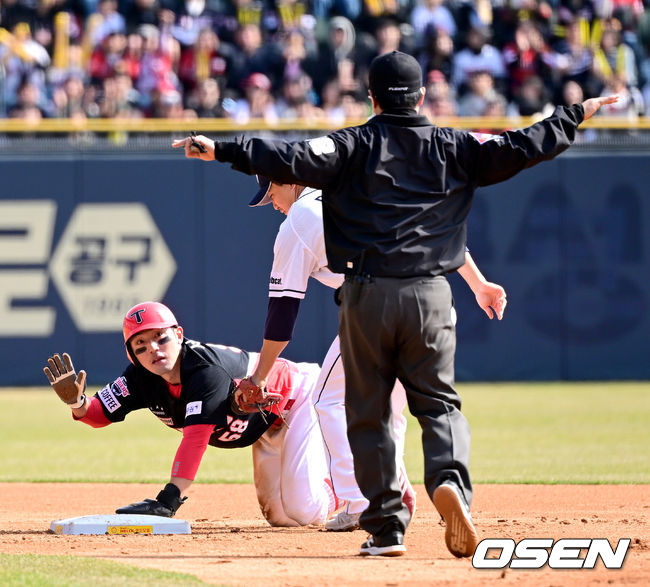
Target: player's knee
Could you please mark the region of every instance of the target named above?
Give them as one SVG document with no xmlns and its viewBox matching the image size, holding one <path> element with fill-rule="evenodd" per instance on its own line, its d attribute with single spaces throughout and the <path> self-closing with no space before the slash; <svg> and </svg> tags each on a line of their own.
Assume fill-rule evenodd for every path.
<svg viewBox="0 0 650 587">
<path fill-rule="evenodd" d="M 292 519 L 285 516 L 279 516 L 267 518 L 268 523 L 273 527 L 297 527 L 303 525 L 299 523 Z"/>
<path fill-rule="evenodd" d="M 304 526 L 312 524 L 319 525 L 325 523 L 326 514 L 318 504 L 314 504 L 310 507 L 304 504 L 290 504 L 284 503 L 284 508 L 286 515 L 290 517 L 297 525 Z"/>
<path fill-rule="evenodd" d="M 301 525 L 287 515 L 279 501 L 274 503 L 270 502 L 264 504 L 260 503 L 260 507 L 263 515 L 269 524 L 274 527 L 293 527 Z"/>
</svg>

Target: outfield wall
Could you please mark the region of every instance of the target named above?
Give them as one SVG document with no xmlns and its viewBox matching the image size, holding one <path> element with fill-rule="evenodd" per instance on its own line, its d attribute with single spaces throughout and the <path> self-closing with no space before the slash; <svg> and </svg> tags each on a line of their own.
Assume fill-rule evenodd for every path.
<svg viewBox="0 0 650 587">
<path fill-rule="evenodd" d="M 274 235 L 283 217 L 269 207 L 249 210 L 246 204 L 257 186 L 253 178 L 236 173 L 224 165 L 186 161 L 177 151 L 162 155 L 43 154 L 36 157 L 0 155 L 0 385 L 44 385 L 42 367 L 50 353 L 68 351 L 78 367 L 87 369 L 91 384 L 101 384 L 117 376 L 126 363 L 120 331 L 122 313 L 141 299 L 160 299 L 172 306 L 189 337 L 256 350 L 261 342 Z M 575 152 L 527 171 L 507 183 L 478 191 L 469 224 L 469 247 L 487 278 L 505 286 L 509 302 L 503 322 L 490 322 L 476 306 L 468 289 L 456 275 L 451 277 L 458 313 L 457 379 L 462 380 L 650 379 L 650 154 Z M 337 317 L 331 291 L 313 281 L 301 309 L 294 339 L 285 354 L 294 360 L 321 361 L 337 329 Z"/>
</svg>

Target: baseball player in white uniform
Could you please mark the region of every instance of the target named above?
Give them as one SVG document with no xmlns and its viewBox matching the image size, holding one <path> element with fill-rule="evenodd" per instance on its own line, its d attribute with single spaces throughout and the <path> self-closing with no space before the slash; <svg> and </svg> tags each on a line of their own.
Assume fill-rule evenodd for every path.
<svg viewBox="0 0 650 587">
<path fill-rule="evenodd" d="M 260 188 L 249 206 L 261 206 L 272 202 L 275 208 L 288 216 L 280 226 L 274 245 L 274 259 L 270 277 L 269 304 L 263 344 L 258 364 L 251 377 L 255 384 L 264 385 L 271 367 L 291 339 L 300 301 L 305 296 L 309 277 L 313 277 L 325 285 L 337 289 L 343 282 L 343 275 L 334 273 L 328 269 L 325 248 L 320 190 L 294 185 L 273 183 L 266 179 L 257 177 Z M 345 396 L 345 380 L 337 336 L 332 343 L 324 360 L 315 392 L 315 406 L 325 446 L 332 486 L 337 498 L 346 502 L 346 506 L 326 523 L 326 529 L 333 531 L 344 531 L 358 528 L 359 517 L 368 503 L 358 488 L 354 475 L 353 460 L 346 433 Z M 398 380 L 392 394 L 393 429 L 396 446 L 396 463 L 404 502 L 413 517 L 416 504 L 416 495 L 409 482 L 403 460 L 406 421 L 403 410 L 406 405 L 406 393 Z M 491 319 L 494 315 L 492 309 L 501 320 L 506 303 L 506 295 L 502 287 L 486 281 L 467 252 L 466 264 L 459 271 L 477 297 L 477 301 Z"/>
</svg>

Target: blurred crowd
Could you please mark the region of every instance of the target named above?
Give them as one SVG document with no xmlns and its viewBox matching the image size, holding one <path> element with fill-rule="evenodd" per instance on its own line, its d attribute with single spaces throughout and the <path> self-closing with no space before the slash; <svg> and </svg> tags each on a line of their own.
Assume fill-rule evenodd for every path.
<svg viewBox="0 0 650 587">
<path fill-rule="evenodd" d="M 366 72 L 373 57 L 398 48 L 417 57 L 423 68 L 427 93 L 422 112 L 434 119 L 443 116 L 545 116 L 557 104 L 571 104 L 596 95 L 620 93 L 620 101 L 602 109 L 602 114 L 632 119 L 650 114 L 650 11 L 644 10 L 649 0 L 51 0 L 0 0 L 0 116 L 36 120 L 43 118 L 227 118 L 240 123 L 259 117 L 270 123 L 286 119 L 327 120 L 336 123 L 369 115 Z"/>
</svg>

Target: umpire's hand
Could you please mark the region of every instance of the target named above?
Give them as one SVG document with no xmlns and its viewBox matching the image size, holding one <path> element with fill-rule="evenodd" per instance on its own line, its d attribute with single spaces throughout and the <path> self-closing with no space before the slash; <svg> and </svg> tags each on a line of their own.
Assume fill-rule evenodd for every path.
<svg viewBox="0 0 650 587">
<path fill-rule="evenodd" d="M 194 136 L 189 136 L 184 139 L 173 140 L 172 148 L 184 148 L 186 157 L 191 158 L 197 158 L 206 161 L 215 161 L 214 146 L 214 141 L 202 135 L 198 135 Z"/>
<path fill-rule="evenodd" d="M 614 103 L 618 101 L 620 96 L 618 95 L 613 95 L 602 97 L 592 98 L 585 100 L 582 104 L 584 111 L 584 119 L 585 121 L 592 117 L 600 108 L 601 106 L 610 104 Z"/>
</svg>

